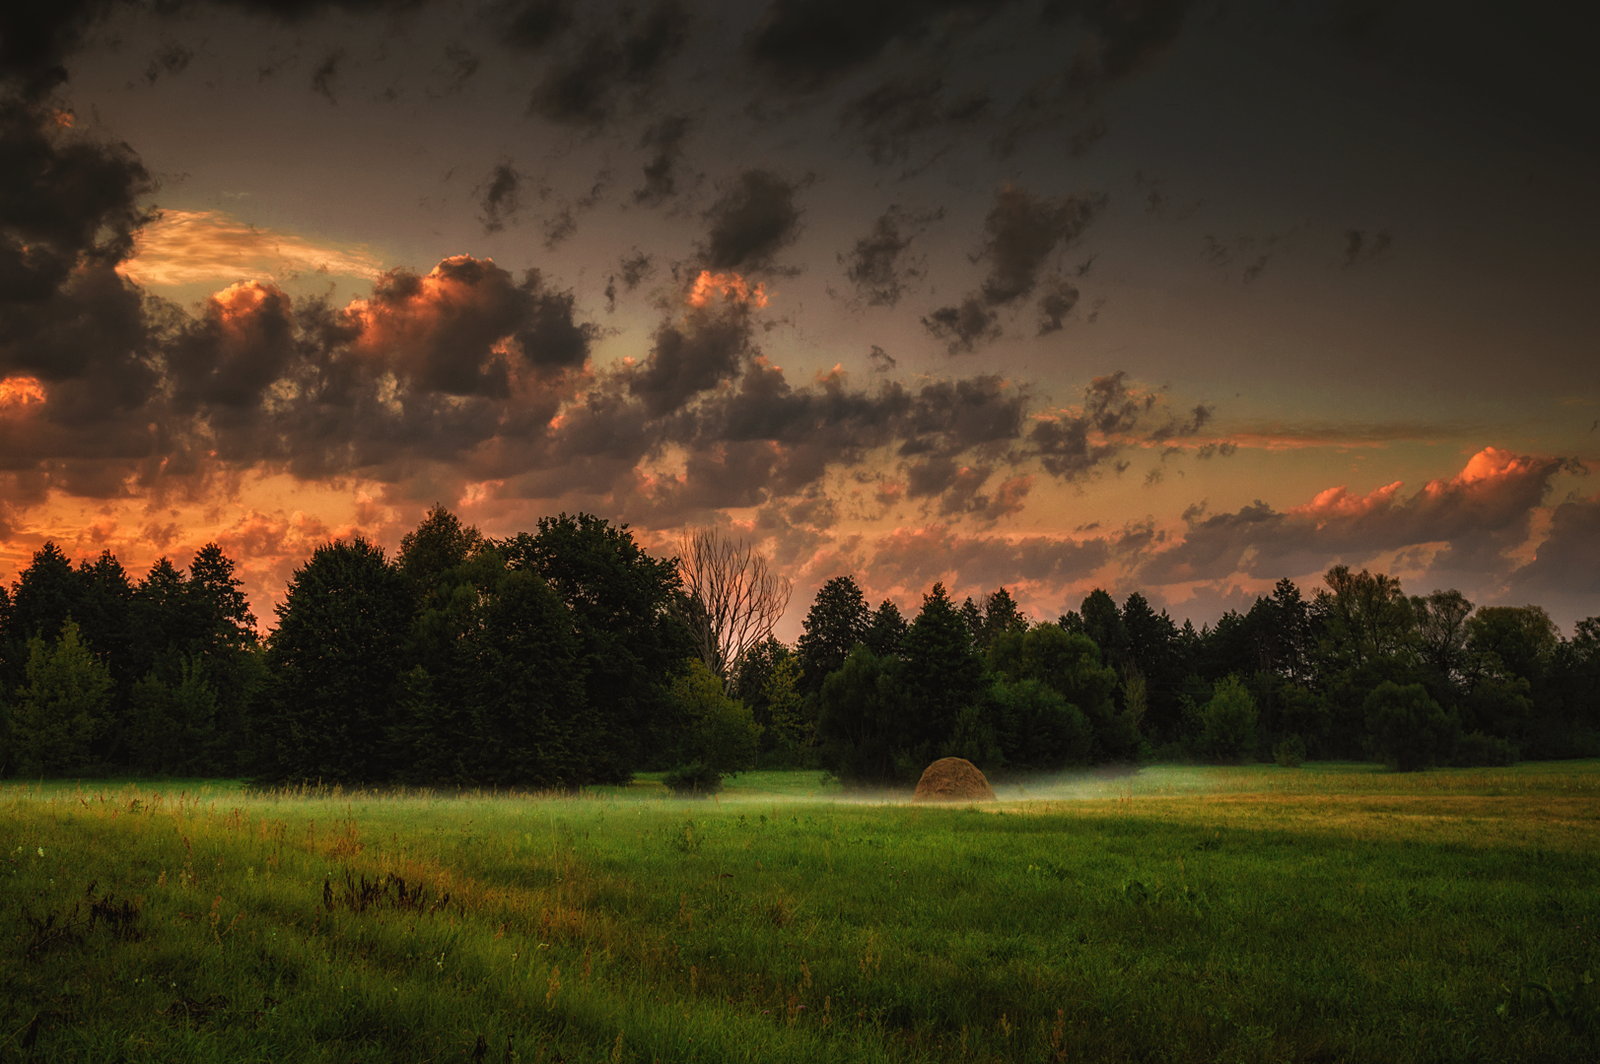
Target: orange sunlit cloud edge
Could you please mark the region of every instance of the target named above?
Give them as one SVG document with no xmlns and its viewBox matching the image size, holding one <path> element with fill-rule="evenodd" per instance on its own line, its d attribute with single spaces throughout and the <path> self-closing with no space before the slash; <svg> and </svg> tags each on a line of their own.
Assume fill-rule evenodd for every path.
<svg viewBox="0 0 1600 1064">
<path fill-rule="evenodd" d="M 1031 614 L 1043 620 L 1071 607 L 1093 586 L 1142 591 L 1181 618 L 1186 604 L 1198 604 L 1207 596 L 1261 593 L 1281 575 L 1296 577 L 1309 595 L 1319 572 L 1336 561 L 1354 565 L 1401 560 L 1409 547 L 1413 556 L 1402 578 L 1425 579 L 1430 568 L 1417 559 L 1448 553 L 1450 540 L 1463 532 L 1520 528 L 1527 534 L 1504 540 L 1505 579 L 1529 570 L 1554 532 L 1551 516 L 1560 506 L 1600 511 L 1600 495 L 1549 506 L 1534 492 L 1560 463 L 1486 447 L 1471 457 L 1456 477 L 1429 481 L 1408 496 L 1391 483 L 1358 495 L 1342 485 L 1317 492 L 1308 502 L 1277 512 L 1246 515 L 1256 525 L 1277 523 L 1274 537 L 1240 537 L 1232 543 L 1232 562 L 1206 569 L 1184 553 L 1217 556 L 1216 532 L 1238 514 L 1188 517 L 1188 534 L 1133 523 L 1120 529 L 1068 535 L 984 532 L 943 522 L 883 529 L 838 529 L 791 553 L 786 571 L 804 588 L 841 573 L 854 574 L 874 601 L 887 596 L 913 612 L 923 593 L 938 579 L 959 596 L 1006 586 Z M 137 578 L 161 555 L 182 563 L 205 542 L 215 541 L 234 559 L 263 631 L 270 628 L 287 579 L 319 543 L 360 534 L 392 549 L 420 515 L 415 508 L 375 503 L 371 485 L 348 496 L 323 488 L 324 513 L 255 507 L 244 501 L 140 523 L 136 506 L 89 521 L 69 518 L 54 526 L 46 511 L 13 528 L 4 552 L 16 573 L 27 564 L 28 553 L 49 537 L 80 560 L 109 548 Z M 487 495 L 457 501 L 457 511 L 492 534 L 507 534 L 535 524 L 538 507 L 477 511 Z M 1323 542 L 1319 559 L 1300 570 L 1263 570 L 1245 558 L 1252 547 L 1269 556 L 1285 540 Z M 676 529 L 635 527 L 642 540 L 658 553 L 669 551 Z M 729 524 L 730 530 L 760 539 L 768 549 L 785 547 L 753 522 Z M 1482 520 L 1475 527 L 1460 524 L 1461 510 L 1476 511 Z M 293 486 L 281 481 L 255 489 L 278 495 Z M 808 601 L 797 600 L 790 612 L 802 616 Z M 1293 552 L 1274 555 L 1288 563 Z"/>
</svg>

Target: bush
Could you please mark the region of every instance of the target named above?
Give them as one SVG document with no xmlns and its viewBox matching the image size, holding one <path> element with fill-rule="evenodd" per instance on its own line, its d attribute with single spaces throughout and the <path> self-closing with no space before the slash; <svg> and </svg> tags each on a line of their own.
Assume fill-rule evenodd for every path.
<svg viewBox="0 0 1600 1064">
<path fill-rule="evenodd" d="M 1287 737 L 1276 744 L 1273 749 L 1274 759 L 1279 766 L 1290 768 L 1297 768 L 1305 761 L 1307 754 L 1306 745 L 1303 738 L 1298 733 Z"/>
<path fill-rule="evenodd" d="M 1504 738 L 1486 735 L 1482 732 L 1472 732 L 1462 737 L 1457 744 L 1452 764 L 1459 767 L 1509 767 L 1517 761 L 1517 748 Z"/>
<path fill-rule="evenodd" d="M 1208 760 L 1237 763 L 1255 752 L 1258 714 L 1254 699 L 1241 679 L 1235 675 L 1228 677 L 1216 685 L 1212 697 L 1199 712 L 1202 729 L 1198 740 L 1201 752 Z"/>
<path fill-rule="evenodd" d="M 1364 701 L 1369 744 L 1374 754 L 1392 768 L 1401 771 L 1415 771 L 1448 761 L 1455 750 L 1460 728 L 1459 722 L 1430 697 L 1421 684 L 1400 685 L 1386 680 L 1372 691 Z"/>
<path fill-rule="evenodd" d="M 1091 757 L 1094 738 L 1092 726 L 1082 712 L 1054 689 L 1037 680 L 1025 679 L 1017 682 L 997 681 L 992 688 L 989 697 L 1006 768 L 1027 771 L 1056 771 L 1068 766 L 1086 764 Z"/>
<path fill-rule="evenodd" d="M 710 770 L 728 776 L 753 768 L 757 758 L 761 730 L 748 706 L 724 693 L 722 681 L 698 659 L 691 659 L 686 673 L 673 681 L 670 692 L 683 723 L 680 756 L 687 759 L 688 764 L 702 763 Z"/>
<path fill-rule="evenodd" d="M 663 783 L 676 797 L 707 797 L 720 792 L 722 788 L 722 774 L 713 767 L 700 761 L 696 761 L 671 770 L 663 778 Z"/>
</svg>

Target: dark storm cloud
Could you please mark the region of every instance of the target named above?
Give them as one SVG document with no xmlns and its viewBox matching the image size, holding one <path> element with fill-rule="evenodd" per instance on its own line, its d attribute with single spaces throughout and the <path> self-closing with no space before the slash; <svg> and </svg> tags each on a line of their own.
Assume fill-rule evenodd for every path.
<svg viewBox="0 0 1600 1064">
<path fill-rule="evenodd" d="M 1000 189 L 985 221 L 982 247 L 975 259 L 989 264 L 989 272 L 978 293 L 967 296 L 960 304 L 937 309 L 922 320 L 926 328 L 936 336 L 947 341 L 950 353 L 971 352 L 977 344 L 999 336 L 998 316 L 992 308 L 1009 306 L 1033 294 L 1039 283 L 1039 276 L 1055 250 L 1077 241 L 1092 222 L 1101 200 L 1071 196 L 1052 199 L 1041 198 L 1026 189 L 1009 185 Z M 1042 300 L 1040 334 L 1053 331 L 1076 302 L 1076 291 L 1061 281 Z"/>
<path fill-rule="evenodd" d="M 1537 601 L 1549 597 L 1592 596 L 1600 592 L 1600 552 L 1595 548 L 1600 542 L 1600 497 L 1563 502 L 1555 508 L 1548 536 L 1537 548 L 1534 560 L 1512 573 L 1510 592 L 1511 598 Z"/>
<path fill-rule="evenodd" d="M 650 355 L 629 378 L 629 392 L 643 403 L 646 412 L 654 418 L 677 410 L 694 397 L 736 376 L 750 350 L 750 320 L 742 306 L 720 312 L 713 308 L 699 308 L 681 322 L 666 321 L 657 329 Z"/>
<path fill-rule="evenodd" d="M 677 165 L 681 157 L 689 126 L 688 117 L 680 115 L 667 115 L 649 127 L 641 138 L 641 146 L 653 152 L 649 162 L 643 167 L 644 185 L 633 193 L 635 202 L 646 205 L 656 205 L 677 194 Z"/>
<path fill-rule="evenodd" d="M 166 363 L 175 388 L 177 409 L 190 412 L 201 406 L 238 409 L 258 405 L 265 390 L 280 379 L 298 355 L 294 312 L 291 299 L 279 290 L 260 285 L 240 286 L 213 298 L 166 346 Z"/>
<path fill-rule="evenodd" d="M 0 78 L 26 99 L 38 99 L 68 79 L 65 61 L 81 44 L 88 31 L 117 6 L 110 0 L 64 0 L 50 3 L 12 3 L 0 6 Z"/>
<path fill-rule="evenodd" d="M 520 209 L 522 177 L 508 160 L 497 164 L 479 187 L 481 191 L 480 206 L 482 213 L 479 220 L 487 234 L 501 231 Z"/>
<path fill-rule="evenodd" d="M 772 0 L 744 41 L 745 52 L 754 64 L 785 90 L 809 92 L 878 58 L 893 40 L 918 40 L 926 35 L 936 21 L 953 16 L 979 22 L 1007 5 L 1003 2 L 976 0 Z"/>
<path fill-rule="evenodd" d="M 79 265 L 114 266 L 131 255 L 135 233 L 151 216 L 139 201 L 155 189 L 153 180 L 131 148 L 75 134 L 62 126 L 54 110 L 0 97 L 0 306 L 49 300 Z"/>
<path fill-rule="evenodd" d="M 571 125 L 601 126 L 612 114 L 619 90 L 646 88 L 655 81 L 686 41 L 689 23 L 688 11 L 678 0 L 659 0 L 640 16 L 625 9 L 616 21 L 590 29 L 580 43 L 569 43 L 565 53 L 553 62 L 533 92 L 529 110 L 551 121 Z"/>
<path fill-rule="evenodd" d="M 868 235 L 857 240 L 849 255 L 839 254 L 838 261 L 846 266 L 846 275 L 855 287 L 858 296 L 869 305 L 892 307 L 898 303 L 908 282 L 923 277 L 924 268 L 920 261 L 908 261 L 906 253 L 916 235 L 929 223 L 942 217 L 942 211 L 927 213 L 906 212 L 895 205 L 876 219 Z"/>
<path fill-rule="evenodd" d="M 41 381 L 50 399 L 29 423 L 25 440 L 7 441 L 8 465 L 25 467 L 51 455 L 61 460 L 61 475 L 88 494 L 103 496 L 116 490 L 112 467 L 97 459 L 140 459 L 157 446 L 141 408 L 157 398 L 158 375 L 152 364 L 152 333 L 140 292 L 114 270 L 131 252 L 135 234 L 149 216 L 138 204 L 154 184 L 132 149 L 77 134 L 62 123 L 54 109 L 0 96 L 0 376 L 31 377 Z"/>
<path fill-rule="evenodd" d="M 801 212 L 793 200 L 800 185 L 785 180 L 769 171 L 757 169 L 742 172 L 706 214 L 710 229 L 700 254 L 704 265 L 711 270 L 743 270 L 770 267 L 773 255 L 794 241 L 799 232 Z"/>
<path fill-rule="evenodd" d="M 1506 574 L 1511 565 L 1504 553 L 1526 539 L 1531 515 L 1548 490 L 1551 478 L 1570 465 L 1564 459 L 1513 455 L 1490 448 L 1474 457 L 1462 474 L 1449 480 L 1433 480 L 1408 497 L 1401 496 L 1398 482 L 1358 497 L 1341 487 L 1322 492 L 1306 505 L 1280 512 L 1259 501 L 1236 512 L 1207 517 L 1195 509 L 1185 515 L 1189 526 L 1181 545 L 1150 558 L 1139 575 L 1148 584 L 1221 579 L 1240 571 L 1259 579 L 1320 570 L 1337 560 L 1356 565 L 1382 552 L 1423 544 L 1449 544 L 1431 566 L 1437 573 L 1469 571 L 1481 577 Z"/>
</svg>

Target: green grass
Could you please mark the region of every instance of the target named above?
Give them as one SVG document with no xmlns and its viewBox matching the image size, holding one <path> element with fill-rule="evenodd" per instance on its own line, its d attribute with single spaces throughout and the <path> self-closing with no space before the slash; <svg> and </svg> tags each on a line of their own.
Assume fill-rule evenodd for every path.
<svg viewBox="0 0 1600 1064">
<path fill-rule="evenodd" d="M 1237 1061 L 1582 1060 L 1596 1055 L 1595 935 L 1600 916 L 1600 761 L 1397 775 L 1362 765 L 1147 769 L 1134 776 L 1083 775 L 1002 787 L 998 805 L 931 809 L 841 792 L 815 773 L 749 772 L 715 800 L 670 801 L 657 779 L 580 797 L 302 792 L 259 795 L 222 781 L 0 784 L 0 1061 L 742 1061 L 1063 1060 Z"/>
</svg>

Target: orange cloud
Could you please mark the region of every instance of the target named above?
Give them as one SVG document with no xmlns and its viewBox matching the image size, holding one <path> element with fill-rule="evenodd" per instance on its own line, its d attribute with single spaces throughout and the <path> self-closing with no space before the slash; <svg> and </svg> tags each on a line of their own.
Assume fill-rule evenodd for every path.
<svg viewBox="0 0 1600 1064">
<path fill-rule="evenodd" d="M 1287 515 L 1311 520 L 1321 527 L 1331 520 L 1339 519 L 1346 520 L 1358 518 L 1366 514 L 1387 508 L 1392 505 L 1403 482 L 1396 481 L 1375 489 L 1364 496 L 1352 494 L 1345 485 L 1326 489 L 1316 494 L 1309 503 L 1284 511 Z"/>
<path fill-rule="evenodd" d="M 769 302 L 762 283 L 758 283 L 752 288 L 744 278 L 735 272 L 717 273 L 702 269 L 686 299 L 687 304 L 697 308 L 704 307 L 716 293 L 720 292 L 725 300 L 742 303 L 763 309 Z"/>
<path fill-rule="evenodd" d="M 31 403 L 44 403 L 47 397 L 41 382 L 35 377 L 8 377 L 0 380 L 0 410 L 15 406 L 26 406 Z"/>
<path fill-rule="evenodd" d="M 139 233 L 134 257 L 122 264 L 118 270 L 143 287 L 226 283 L 242 279 L 271 280 L 303 273 L 325 273 L 374 279 L 381 274 L 381 265 L 364 246 L 320 243 L 296 235 L 247 225 L 220 211 L 165 211 Z"/>
<path fill-rule="evenodd" d="M 1434 480 L 1427 483 L 1423 490 L 1432 495 L 1440 495 L 1450 491 L 1487 481 L 1525 476 L 1541 467 L 1548 460 L 1527 456 L 1520 456 L 1508 451 L 1489 446 L 1472 456 L 1461 472 L 1449 480 Z"/>
</svg>

